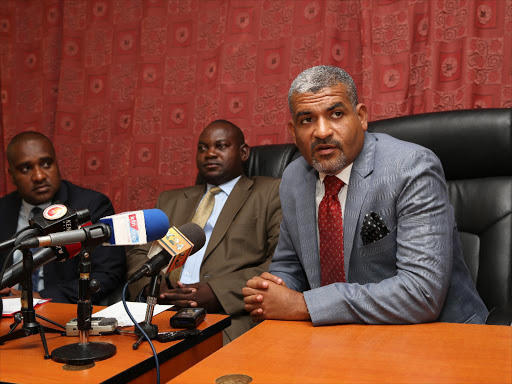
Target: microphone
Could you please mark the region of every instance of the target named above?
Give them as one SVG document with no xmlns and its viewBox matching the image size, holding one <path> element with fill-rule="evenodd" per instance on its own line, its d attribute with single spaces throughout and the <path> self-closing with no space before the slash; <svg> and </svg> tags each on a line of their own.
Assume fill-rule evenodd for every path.
<svg viewBox="0 0 512 384">
<path fill-rule="evenodd" d="M 160 272 L 166 265 L 170 264 L 168 270 L 174 269 L 182 265 L 188 255 L 195 253 L 204 246 L 206 239 L 205 233 L 201 227 L 194 223 L 189 223 L 181 226 L 177 229 L 174 227 L 170 228 L 165 237 L 156 243 L 154 243 L 148 254 L 151 258 L 145 263 L 128 279 L 127 283 L 130 284 L 146 276 L 151 276 Z M 157 252 L 153 249 L 156 244 Z M 158 252 L 159 246 L 161 250 Z"/>
<path fill-rule="evenodd" d="M 86 209 L 76 211 L 61 204 L 54 204 L 49 206 L 45 209 L 32 217 L 29 221 L 30 227 L 38 229 L 42 235 L 46 235 L 52 233 L 67 231 L 77 229 L 82 225 L 90 221 L 91 219 L 89 211 Z"/>
<path fill-rule="evenodd" d="M 165 235 L 169 226 L 169 222 L 165 213 L 158 209 L 150 209 L 139 211 L 127 212 L 102 218 L 99 223 L 76 230 L 54 233 L 44 236 L 36 237 L 25 240 L 20 243 L 20 248 L 31 248 L 64 245 L 80 242 L 88 246 L 94 246 L 99 244 L 121 246 L 143 244 L 160 238 Z"/>
<path fill-rule="evenodd" d="M 50 233 L 60 232 L 77 229 L 82 225 L 90 222 L 90 212 L 86 209 L 76 211 L 67 207 L 62 204 L 53 204 L 48 207 L 37 214 L 33 218 L 29 220 L 29 227 L 35 229 L 39 232 L 39 235 L 46 235 Z M 15 246 L 16 236 L 1 243 L 0 244 L 0 251 L 13 248 Z"/>
<path fill-rule="evenodd" d="M 64 261 L 72 258 L 80 253 L 81 247 L 77 248 L 74 244 L 69 247 L 65 246 L 58 249 L 52 248 L 45 248 L 38 251 L 33 255 L 33 260 L 34 270 L 47 264 L 55 260 Z M 0 289 L 13 286 L 18 283 L 23 279 L 24 275 L 23 261 L 20 261 L 6 270 L 0 284 Z"/>
</svg>

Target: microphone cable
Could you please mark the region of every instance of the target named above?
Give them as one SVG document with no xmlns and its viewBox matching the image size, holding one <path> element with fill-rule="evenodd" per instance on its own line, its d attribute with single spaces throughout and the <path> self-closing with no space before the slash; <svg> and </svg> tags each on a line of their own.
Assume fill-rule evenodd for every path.
<svg viewBox="0 0 512 384">
<path fill-rule="evenodd" d="M 156 372 L 157 384 L 160 384 L 160 367 L 157 353 L 151 340 L 138 323 L 134 318 L 128 308 L 126 301 L 127 288 L 130 284 L 126 283 L 123 288 L 122 295 L 122 299 L 123 305 L 129 317 L 134 324 L 139 330 L 149 344 L 152 350 L 155 360 Z"/>
<path fill-rule="evenodd" d="M 9 261 L 13 259 L 14 252 L 19 249 L 19 244 L 11 249 L 5 258 L 3 262 L 2 267 L 0 271 L 0 284 L 3 280 L 4 274 L 7 268 Z"/>
</svg>

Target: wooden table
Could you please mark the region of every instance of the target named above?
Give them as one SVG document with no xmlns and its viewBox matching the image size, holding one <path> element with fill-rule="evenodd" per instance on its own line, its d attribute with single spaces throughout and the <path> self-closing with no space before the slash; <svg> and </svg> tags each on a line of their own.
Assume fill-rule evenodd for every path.
<svg viewBox="0 0 512 384">
<path fill-rule="evenodd" d="M 395 326 L 357 325 L 344 325 L 313 327 L 310 322 L 265 321 L 174 379 L 169 383 L 215 383 L 215 379 L 228 374 L 240 374 L 252 377 L 252 384 L 271 383 L 404 383 L 408 384 L 421 383 L 487 383 L 512 383 L 512 327 L 500 326 L 440 323 Z M 221 381 L 225 384 L 234 382 Z"/>
<path fill-rule="evenodd" d="M 44 349 L 39 335 L 34 335 L 17 340 L 7 341 L 4 345 L 0 345 L 0 381 L 5 382 L 40 383 L 87 383 L 110 382 L 115 383 L 131 381 L 155 383 L 156 379 L 155 361 L 148 342 L 143 342 L 137 351 L 132 349 L 132 345 L 137 339 L 136 335 L 122 334 L 116 335 L 90 336 L 89 341 L 98 341 L 112 343 L 117 347 L 116 355 L 108 359 L 96 362 L 94 367 L 78 371 L 66 370 L 69 367 L 51 360 L 44 360 Z M 169 380 L 212 353 L 222 347 L 222 330 L 231 324 L 229 316 L 208 314 L 198 328 L 203 330 L 203 335 L 197 338 L 165 343 L 153 342 L 159 357 L 162 383 Z M 50 302 L 36 308 L 36 313 L 63 324 L 76 316 L 76 305 L 66 304 L 58 304 Z M 80 338 L 47 333 L 46 337 L 50 353 L 57 347 L 78 342 Z M 160 332 L 170 331 L 169 318 L 176 312 L 166 311 L 154 317 L 153 323 L 158 325 Z M 13 318 L 2 318 L 0 322 L 0 335 L 6 334 Z M 56 328 L 50 324 L 39 319 L 40 324 Z M 94 307 L 95 312 L 102 307 Z"/>
</svg>

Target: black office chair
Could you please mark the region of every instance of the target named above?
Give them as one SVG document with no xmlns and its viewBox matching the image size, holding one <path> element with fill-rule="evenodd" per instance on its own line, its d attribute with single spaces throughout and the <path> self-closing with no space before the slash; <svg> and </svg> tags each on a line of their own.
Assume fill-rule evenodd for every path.
<svg viewBox="0 0 512 384">
<path fill-rule="evenodd" d="M 511 325 L 512 319 L 512 109 L 476 109 L 430 113 L 387 119 L 369 123 L 369 131 L 386 133 L 397 138 L 419 144 L 432 150 L 440 159 L 444 168 L 451 202 L 454 207 L 465 259 L 478 291 L 487 307 L 491 312 L 486 323 Z M 300 155 L 293 144 L 253 147 L 245 169 L 249 176 L 259 175 L 281 177 L 286 165 Z"/>
<path fill-rule="evenodd" d="M 499 323 L 511 325 L 510 316 L 512 303 L 512 109 L 478 109 L 440 112 L 415 115 L 376 121 L 369 124 L 369 131 L 386 133 L 397 138 L 419 144 L 432 150 L 441 159 L 447 181 L 450 200 L 454 208 L 466 263 L 479 293 L 488 309 L 492 310 L 487 322 Z"/>
</svg>

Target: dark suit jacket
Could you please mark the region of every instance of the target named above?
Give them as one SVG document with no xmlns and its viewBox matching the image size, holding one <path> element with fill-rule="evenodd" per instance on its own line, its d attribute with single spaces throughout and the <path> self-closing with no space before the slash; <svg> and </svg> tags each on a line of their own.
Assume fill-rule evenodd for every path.
<svg viewBox="0 0 512 384">
<path fill-rule="evenodd" d="M 125 272 L 125 253 L 123 247 L 107 247 L 99 246 L 92 253 L 92 270 L 91 277 L 97 280 L 100 284 L 100 291 L 91 296 L 93 303 L 98 304 L 100 300 L 108 295 L 124 282 Z M 78 269 L 79 257 L 63 262 L 52 262 L 44 266 L 44 290 L 40 291 L 42 297 L 52 298 L 54 302 L 76 303 L 78 299 L 78 282 L 79 278 Z M 102 217 L 114 214 L 114 209 L 108 197 L 98 192 L 77 186 L 67 181 L 62 180 L 60 189 L 54 197 L 53 202 L 60 202 L 70 208 L 75 209 L 88 209 L 93 223 Z M 0 215 L 2 223 L 0 227 L 0 242 L 7 240 L 15 234 L 17 226 L 19 213 L 22 201 L 20 195 L 16 191 L 0 199 Z M 0 253 L 0 263 L 2 263 L 8 252 Z"/>
<path fill-rule="evenodd" d="M 241 290 L 249 279 L 266 271 L 277 243 L 281 213 L 278 188 L 280 180 L 264 177 L 256 177 L 252 179 L 242 176 L 235 186 L 224 206 L 213 231 L 204 256 L 200 271 L 200 281 L 208 283 L 218 298 L 223 308 L 223 313 L 231 315 L 233 324 L 225 331 L 231 340 L 248 330 L 254 324 L 245 309 Z M 197 185 L 191 187 L 163 192 L 159 197 L 157 207 L 166 213 L 172 226 L 178 226 L 190 222 L 201 199 L 205 192 L 205 185 Z M 133 248 L 128 254 L 128 271 L 130 275 L 147 260 L 149 245 Z M 147 279 L 134 288 L 132 294 L 148 283 Z"/>
</svg>

